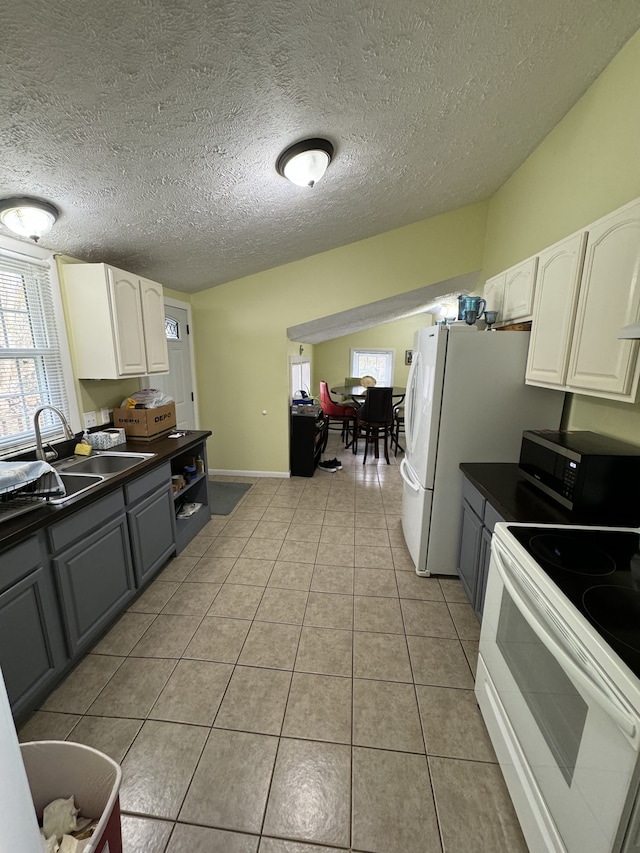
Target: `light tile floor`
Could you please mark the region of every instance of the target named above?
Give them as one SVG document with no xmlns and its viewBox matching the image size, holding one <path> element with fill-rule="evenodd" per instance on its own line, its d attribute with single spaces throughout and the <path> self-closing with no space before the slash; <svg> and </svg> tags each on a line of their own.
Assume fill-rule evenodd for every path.
<svg viewBox="0 0 640 853">
<path fill-rule="evenodd" d="M 161 573 L 19 732 L 21 740 L 48 738 L 72 740 L 92 745 L 123 764 L 121 798 L 124 853 L 320 853 L 336 849 L 382 853 L 525 853 L 526 848 L 474 697 L 472 676 L 480 628 L 457 579 L 416 576 L 404 544 L 400 524 L 401 482 L 397 464 L 351 456 L 332 434 L 325 459 L 338 455 L 344 469 L 333 474 L 317 471 L 313 478 L 258 479 L 230 516 L 216 516 L 192 544 Z"/>
</svg>

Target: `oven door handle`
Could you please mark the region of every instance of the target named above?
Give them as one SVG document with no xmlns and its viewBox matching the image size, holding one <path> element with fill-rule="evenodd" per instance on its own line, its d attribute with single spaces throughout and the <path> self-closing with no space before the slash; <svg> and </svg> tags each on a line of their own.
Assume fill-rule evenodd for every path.
<svg viewBox="0 0 640 853">
<path fill-rule="evenodd" d="M 540 609 L 520 584 L 516 584 L 517 567 L 512 565 L 506 566 L 504 552 L 496 542 L 492 549 L 498 571 L 503 584 L 523 617 L 542 643 L 563 668 L 601 708 L 612 719 L 636 750 L 640 750 L 637 720 L 629 713 L 620 700 L 603 681 L 600 675 L 590 665 L 588 660 L 575 649 L 580 656 L 581 666 L 574 658 L 558 641 L 536 614 Z M 571 639 L 564 635 L 563 639 L 567 645 L 571 647 Z"/>
</svg>

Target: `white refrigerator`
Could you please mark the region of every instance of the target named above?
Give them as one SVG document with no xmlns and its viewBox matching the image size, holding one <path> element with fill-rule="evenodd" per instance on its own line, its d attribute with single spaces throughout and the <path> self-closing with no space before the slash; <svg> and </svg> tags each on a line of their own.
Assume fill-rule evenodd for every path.
<svg viewBox="0 0 640 853">
<path fill-rule="evenodd" d="M 438 325 L 418 330 L 415 335 L 412 361 L 405 400 L 405 455 L 400 466 L 403 483 L 402 508 L 402 529 L 417 575 L 457 575 L 461 514 L 461 462 L 518 462 L 522 433 L 526 429 L 559 429 L 565 393 L 524 385 L 529 332 L 511 331 L 481 331 L 462 323 L 449 326 Z"/>
</svg>

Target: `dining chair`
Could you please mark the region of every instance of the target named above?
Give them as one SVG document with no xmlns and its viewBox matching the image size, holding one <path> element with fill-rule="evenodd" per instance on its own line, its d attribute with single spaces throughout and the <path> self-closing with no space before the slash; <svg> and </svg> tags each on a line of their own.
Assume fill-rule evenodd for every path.
<svg viewBox="0 0 640 853">
<path fill-rule="evenodd" d="M 393 405 L 393 424 L 390 439 L 392 450 L 395 446 L 394 456 L 397 456 L 398 450 L 404 453 L 404 448 L 399 443 L 399 438 L 401 430 L 404 434 L 404 401 Z"/>
<path fill-rule="evenodd" d="M 344 384 L 348 389 L 348 387 L 359 386 L 361 383 L 361 377 L 345 377 Z M 359 402 L 355 400 L 349 395 L 344 395 L 342 399 L 342 405 L 350 405 L 356 408 L 361 405 L 362 401 Z"/>
<path fill-rule="evenodd" d="M 369 445 L 373 442 L 375 458 L 379 459 L 379 440 L 383 439 L 384 454 L 387 464 L 390 464 L 388 449 L 389 439 L 393 425 L 393 412 L 392 399 L 393 387 L 369 387 L 367 393 L 364 404 L 356 413 L 354 436 L 352 447 L 353 453 L 357 452 L 358 437 L 364 434 L 365 446 L 363 464 L 366 463 Z"/>
<path fill-rule="evenodd" d="M 323 445 L 323 452 L 326 447 L 328 440 L 328 431 L 336 426 L 332 427 L 332 423 L 340 423 L 341 435 L 344 444 L 348 447 L 350 443 L 350 437 L 355 431 L 355 419 L 356 411 L 353 407 L 343 405 L 332 400 L 326 381 L 320 381 L 320 401 L 321 407 L 325 415 L 325 435 Z"/>
</svg>

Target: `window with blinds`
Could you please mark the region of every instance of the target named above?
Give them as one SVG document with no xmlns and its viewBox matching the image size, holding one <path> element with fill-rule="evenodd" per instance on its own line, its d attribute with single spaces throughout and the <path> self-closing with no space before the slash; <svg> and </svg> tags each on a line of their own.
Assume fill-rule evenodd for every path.
<svg viewBox="0 0 640 853">
<path fill-rule="evenodd" d="M 368 375 L 373 376 L 379 386 L 393 386 L 395 350 L 351 349 L 351 375 L 360 377 Z"/>
<path fill-rule="evenodd" d="M 298 392 L 302 390 L 311 395 L 310 387 L 311 383 L 311 368 L 310 361 L 306 359 L 290 358 L 290 386 L 292 398 L 299 396 Z"/>
<path fill-rule="evenodd" d="M 58 334 L 56 329 L 54 299 L 48 263 L 11 253 L 6 254 L 0 248 L 0 456 L 35 445 L 33 417 L 36 410 L 43 405 L 52 405 L 61 410 L 69 420 L 70 414 Z M 43 438 L 49 441 L 65 435 L 56 414 L 46 410 L 39 418 Z"/>
</svg>

